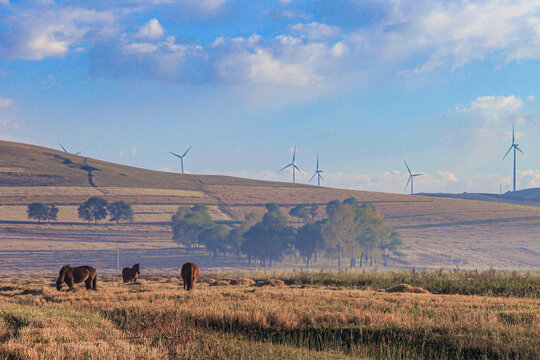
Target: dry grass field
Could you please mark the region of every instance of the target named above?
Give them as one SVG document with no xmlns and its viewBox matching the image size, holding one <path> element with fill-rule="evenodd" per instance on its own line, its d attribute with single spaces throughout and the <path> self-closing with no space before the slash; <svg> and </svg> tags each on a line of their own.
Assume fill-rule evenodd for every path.
<svg viewBox="0 0 540 360">
<path fill-rule="evenodd" d="M 265 203 L 272 201 L 279 203 L 285 214 L 298 203 L 319 203 L 318 218 L 324 218 L 324 206 L 329 200 L 353 197 L 362 202 L 372 202 L 385 217 L 387 222 L 399 231 L 403 240 L 406 257 L 392 260 L 391 267 L 444 268 L 527 270 L 537 271 L 540 267 L 540 208 L 478 201 L 334 189 L 300 184 L 269 182 L 221 176 L 205 176 L 159 172 L 119 165 L 36 146 L 0 141 L 0 270 L 12 272 L 18 269 L 18 264 L 38 269 L 45 268 L 50 269 L 64 263 L 91 262 L 107 269 L 115 268 L 115 251 L 117 244 L 123 249 L 125 265 L 140 261 L 150 268 L 176 268 L 184 259 L 182 252 L 171 240 L 169 219 L 179 205 L 207 204 L 213 219 L 228 224 L 241 221 L 247 213 L 254 211 L 263 212 Z M 77 218 L 77 207 L 88 198 L 95 195 L 104 197 L 109 201 L 123 200 L 132 204 L 135 214 L 133 223 L 116 225 L 105 221 L 97 225 L 86 224 Z M 59 207 L 58 222 L 39 225 L 27 219 L 26 206 L 35 201 L 55 204 Z M 201 254 L 197 259 L 208 268 L 236 266 L 231 260 L 217 265 Z M 333 263 L 321 260 L 316 265 L 322 268 L 329 267 Z M 300 266 L 288 261 L 281 265 L 286 269 Z M 298 219 L 290 218 L 291 223 L 298 224 Z"/>
<path fill-rule="evenodd" d="M 359 272 L 331 273 L 308 273 L 207 274 L 190 293 L 183 290 L 177 277 L 147 276 L 143 275 L 138 284 L 122 284 L 116 277 L 98 277 L 98 291 L 87 291 L 78 286 L 74 291 L 57 291 L 54 287 L 54 273 L 47 274 L 44 278 L 0 277 L 0 359 L 314 359 L 537 359 L 540 355 L 540 278 L 536 275 L 517 274 L 441 272 L 368 274 Z M 389 292 L 398 281 L 404 281 L 446 294 Z M 470 291 L 481 295 L 461 295 Z"/>
</svg>

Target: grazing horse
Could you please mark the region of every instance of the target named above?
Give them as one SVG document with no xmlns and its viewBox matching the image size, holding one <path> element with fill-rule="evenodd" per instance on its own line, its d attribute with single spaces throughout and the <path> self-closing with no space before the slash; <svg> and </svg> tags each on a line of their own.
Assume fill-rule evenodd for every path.
<svg viewBox="0 0 540 360">
<path fill-rule="evenodd" d="M 125 283 L 130 282 L 135 282 L 140 274 L 140 264 L 136 264 L 131 267 L 131 268 L 127 267 L 123 268 L 122 273 L 123 282 Z"/>
<path fill-rule="evenodd" d="M 62 287 L 62 283 L 65 282 L 71 290 L 73 288 L 73 284 L 76 283 L 85 282 L 86 288 L 88 290 L 92 289 L 95 290 L 97 289 L 96 282 L 97 282 L 96 269 L 90 266 L 71 267 L 70 265 L 65 265 L 60 270 L 58 279 L 56 285 L 57 290 L 60 291 Z"/>
<path fill-rule="evenodd" d="M 183 264 L 181 271 L 181 276 L 183 280 L 184 284 L 184 290 L 192 290 L 195 283 L 198 280 L 199 276 L 199 269 L 197 265 L 191 262 L 190 262 Z"/>
</svg>

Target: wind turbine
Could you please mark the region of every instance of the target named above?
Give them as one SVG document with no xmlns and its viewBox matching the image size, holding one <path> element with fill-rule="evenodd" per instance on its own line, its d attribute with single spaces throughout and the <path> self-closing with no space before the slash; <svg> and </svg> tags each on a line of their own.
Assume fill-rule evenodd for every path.
<svg viewBox="0 0 540 360">
<path fill-rule="evenodd" d="M 59 142 L 60 147 L 61 147 L 64 152 L 69 153 L 63 145 Z M 83 152 L 81 151 L 74 153 L 74 155 L 77 155 Z"/>
<path fill-rule="evenodd" d="M 317 153 L 317 164 L 315 172 L 310 180 L 310 182 L 312 181 L 315 176 L 317 176 L 317 181 L 319 187 L 320 185 L 320 180 L 322 179 L 324 181 L 321 174 L 322 172 L 323 171 L 319 169 L 319 160 L 318 151 Z"/>
<path fill-rule="evenodd" d="M 515 143 L 514 129 L 514 125 L 513 123 L 512 132 L 512 143 L 509 149 L 503 158 L 504 159 L 505 159 L 509 152 L 513 149 L 514 149 L 514 159 L 513 178 L 513 192 L 517 191 L 516 190 L 516 150 L 521 152 L 522 154 L 523 152 L 519 147 L 519 145 Z"/>
<path fill-rule="evenodd" d="M 281 171 L 287 168 L 292 166 L 292 169 L 293 183 L 295 183 L 295 170 L 297 170 L 303 175 L 302 171 L 298 168 L 295 162 L 296 145 L 294 148 L 292 162 L 281 169 L 278 171 Z"/>
<path fill-rule="evenodd" d="M 170 153 L 175 156 L 179 158 L 180 158 L 181 162 L 181 166 L 182 174 L 184 174 L 184 159 L 186 155 L 192 146 L 191 144 L 190 146 L 185 152 L 183 155 L 179 155 L 175 153 L 171 152 Z"/>
<path fill-rule="evenodd" d="M 407 168 L 409 174 L 409 178 L 406 185 L 404 189 L 404 191 L 406 190 L 409 183 L 410 181 L 411 185 L 411 195 L 415 194 L 414 193 L 414 187 L 413 185 L 414 177 L 424 175 L 420 173 L 418 174 L 413 174 L 408 166 L 408 164 L 404 161 Z"/>
</svg>

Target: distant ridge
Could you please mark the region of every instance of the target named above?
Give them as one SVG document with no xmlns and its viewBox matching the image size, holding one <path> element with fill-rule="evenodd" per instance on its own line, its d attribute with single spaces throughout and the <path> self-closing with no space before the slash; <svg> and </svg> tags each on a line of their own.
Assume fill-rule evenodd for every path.
<svg viewBox="0 0 540 360">
<path fill-rule="evenodd" d="M 531 188 L 515 191 L 517 192 L 508 192 L 504 194 L 480 193 L 421 193 L 416 195 L 435 197 L 448 198 L 467 200 L 486 201 L 491 202 L 504 203 L 516 205 L 532 206 L 536 206 L 540 207 L 540 188 Z"/>
</svg>

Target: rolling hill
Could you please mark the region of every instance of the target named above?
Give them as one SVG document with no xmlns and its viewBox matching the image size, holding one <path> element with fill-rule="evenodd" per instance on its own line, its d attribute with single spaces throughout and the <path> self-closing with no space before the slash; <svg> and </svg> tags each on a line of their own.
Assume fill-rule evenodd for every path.
<svg viewBox="0 0 540 360">
<path fill-rule="evenodd" d="M 240 221 L 251 211 L 264 211 L 264 204 L 273 201 L 279 203 L 285 212 L 298 203 L 319 203 L 319 217 L 324 217 L 324 204 L 332 200 L 353 197 L 362 202 L 372 202 L 385 217 L 402 235 L 406 258 L 393 261 L 393 266 L 523 269 L 538 270 L 540 265 L 540 208 L 502 203 L 427 196 L 418 196 L 335 189 L 308 185 L 254 180 L 224 176 L 180 174 L 141 169 L 70 154 L 47 148 L 14 142 L 0 141 L 0 250 L 0 270 L 15 271 L 20 265 L 54 267 L 65 262 L 75 262 L 89 259 L 109 269 L 114 267 L 115 258 L 112 254 L 118 244 L 122 244 L 125 262 L 137 262 L 142 257 L 147 266 L 156 269 L 175 268 L 183 254 L 172 241 L 168 221 L 179 205 L 206 204 L 215 220 L 230 224 Z M 135 214 L 133 223 L 116 225 L 105 223 L 95 226 L 80 222 L 75 208 L 85 200 L 94 195 L 103 196 L 110 201 L 123 200 L 132 204 Z M 58 223 L 37 225 L 26 218 L 26 205 L 36 201 L 56 204 L 60 209 Z M 237 265 L 232 262 L 206 265 L 215 267 L 229 267 Z M 202 252 L 198 261 L 208 262 Z"/>
</svg>

